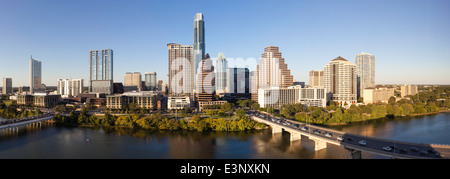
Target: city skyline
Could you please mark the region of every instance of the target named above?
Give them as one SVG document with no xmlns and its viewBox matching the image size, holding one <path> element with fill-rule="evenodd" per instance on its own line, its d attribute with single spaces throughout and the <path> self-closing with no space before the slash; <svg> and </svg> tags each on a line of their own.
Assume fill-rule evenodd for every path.
<svg viewBox="0 0 450 179">
<path fill-rule="evenodd" d="M 120 77 L 114 82 L 124 82 L 123 77 L 126 72 L 137 71 L 143 73 L 153 71 L 159 74 L 158 79 L 168 83 L 168 64 L 159 62 L 167 60 L 167 44 L 173 42 L 184 44 L 192 44 L 192 16 L 198 13 L 204 14 L 207 20 L 207 36 L 208 50 L 204 52 L 216 57 L 220 51 L 232 58 L 260 58 L 261 49 L 267 46 L 277 46 L 282 49 L 284 58 L 290 69 L 295 81 L 309 82 L 309 70 L 320 69 L 336 56 L 341 56 L 353 63 L 356 55 L 366 51 L 377 57 L 376 84 L 450 84 L 450 71 L 445 69 L 450 63 L 450 42 L 448 18 L 450 14 L 447 10 L 450 4 L 448 1 L 388 1 L 366 2 L 355 1 L 333 2 L 288 1 L 276 2 L 262 1 L 232 2 L 202 2 L 206 7 L 196 7 L 194 3 L 179 2 L 180 6 L 174 7 L 163 1 L 136 1 L 130 2 L 110 1 L 105 5 L 104 1 L 83 1 L 71 2 L 45 1 L 35 2 L 31 1 L 19 2 L 7 0 L 0 2 L 0 23 L 4 28 L 0 30 L 3 39 L 0 44 L 0 78 L 13 78 L 13 87 L 29 86 L 29 57 L 33 55 L 42 62 L 42 83 L 48 86 L 56 86 L 58 78 L 84 79 L 89 81 L 89 65 L 87 52 L 96 49 L 114 49 L 114 76 Z M 88 3 L 98 7 L 102 5 L 109 7 L 95 13 Z M 175 13 L 165 16 L 159 13 L 172 8 Z M 95 28 L 86 28 L 89 24 L 89 17 L 96 24 Z M 124 12 L 114 14 L 119 7 Z M 354 9 L 362 5 L 364 10 Z M 264 25 L 263 22 L 270 22 L 271 26 Z M 225 16 L 225 12 L 235 12 Z"/>
</svg>

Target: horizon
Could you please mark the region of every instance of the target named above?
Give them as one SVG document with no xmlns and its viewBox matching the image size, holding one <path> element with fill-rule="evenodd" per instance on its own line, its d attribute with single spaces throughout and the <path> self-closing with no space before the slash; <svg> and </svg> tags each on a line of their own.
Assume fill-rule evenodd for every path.
<svg viewBox="0 0 450 179">
<path fill-rule="evenodd" d="M 87 83 L 89 79 L 89 54 L 90 50 L 110 49 L 114 50 L 114 82 L 122 82 L 126 72 L 154 72 L 158 74 L 157 79 L 167 83 L 168 67 L 167 43 L 177 43 L 183 45 L 193 45 L 193 22 L 196 13 L 203 13 L 205 22 L 205 37 L 206 51 L 213 59 L 222 51 L 227 58 L 260 59 L 265 46 L 278 46 L 295 80 L 309 84 L 309 70 L 321 70 L 330 61 L 339 56 L 353 63 L 356 55 L 365 52 L 374 55 L 376 60 L 376 84 L 394 85 L 405 84 L 428 85 L 450 85 L 450 70 L 444 68 L 450 66 L 450 44 L 449 1 L 442 0 L 424 1 L 420 0 L 408 1 L 403 0 L 374 2 L 349 0 L 339 2 L 291 1 L 272 2 L 268 1 L 236 1 L 218 2 L 200 1 L 196 4 L 183 1 L 177 1 L 178 6 L 171 6 L 173 2 L 159 1 L 135 1 L 131 2 L 98 0 L 90 1 L 63 2 L 50 0 L 34 1 L 23 1 L 5 0 L 0 3 L 0 21 L 2 38 L 0 46 L 0 79 L 12 78 L 13 87 L 29 86 L 29 56 L 42 62 L 42 83 L 48 86 L 56 86 L 57 79 L 84 79 Z M 203 7 L 198 7 L 198 3 L 203 3 Z"/>
</svg>

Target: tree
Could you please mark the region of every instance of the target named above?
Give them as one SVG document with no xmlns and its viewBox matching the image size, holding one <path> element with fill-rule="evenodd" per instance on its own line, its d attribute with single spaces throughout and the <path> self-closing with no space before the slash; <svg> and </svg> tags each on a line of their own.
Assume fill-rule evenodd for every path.
<svg viewBox="0 0 450 179">
<path fill-rule="evenodd" d="M 241 119 L 246 115 L 246 111 L 244 109 L 240 109 L 236 111 L 236 115 L 239 116 L 240 120 Z"/>
<path fill-rule="evenodd" d="M 411 115 L 414 111 L 414 109 L 412 105 L 408 103 L 405 103 L 401 105 L 402 108 L 405 116 L 406 114 L 407 116 Z"/>
<path fill-rule="evenodd" d="M 235 108 L 234 104 L 226 102 L 227 103 L 222 104 L 220 107 L 220 109 L 224 111 L 225 112 L 233 112 L 234 110 L 234 106 Z"/>
<path fill-rule="evenodd" d="M 251 109 L 258 110 L 259 110 L 260 106 L 259 103 L 253 103 L 251 107 L 253 108 Z"/>
</svg>

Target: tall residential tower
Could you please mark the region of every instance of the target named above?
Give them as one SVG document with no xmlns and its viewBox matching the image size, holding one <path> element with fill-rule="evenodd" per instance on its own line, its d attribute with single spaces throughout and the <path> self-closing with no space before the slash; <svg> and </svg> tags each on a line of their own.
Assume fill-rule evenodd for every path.
<svg viewBox="0 0 450 179">
<path fill-rule="evenodd" d="M 368 53 L 362 52 L 364 53 L 358 54 L 356 56 L 355 61 L 357 68 L 357 87 L 358 97 L 363 97 L 364 95 L 364 89 L 367 88 L 374 88 L 375 86 L 375 57 L 372 55 Z"/>
<path fill-rule="evenodd" d="M 103 50 L 98 50 L 90 51 L 90 70 L 89 89 L 89 93 L 96 93 L 113 94 L 113 51 L 110 49 L 105 49 Z"/>
<path fill-rule="evenodd" d="M 194 72 L 194 76 L 196 76 L 199 69 L 199 64 L 202 60 L 205 55 L 205 34 L 204 17 L 202 13 L 198 13 L 194 16 L 193 31 L 193 41 L 194 61 L 194 68 L 193 66 Z M 197 79 L 194 79 L 194 83 L 195 81 Z"/>
<path fill-rule="evenodd" d="M 356 65 L 339 56 L 333 60 L 328 63 L 324 68 L 324 86 L 327 90 L 327 93 L 332 93 L 332 100 L 337 102 L 343 105 L 346 103 L 350 105 L 357 102 L 357 86 Z"/>
</svg>

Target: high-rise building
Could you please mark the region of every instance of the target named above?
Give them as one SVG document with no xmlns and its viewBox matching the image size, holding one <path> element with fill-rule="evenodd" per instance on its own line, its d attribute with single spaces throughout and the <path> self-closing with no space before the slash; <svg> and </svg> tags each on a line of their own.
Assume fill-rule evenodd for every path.
<svg viewBox="0 0 450 179">
<path fill-rule="evenodd" d="M 375 86 L 375 57 L 372 55 L 368 53 L 362 52 L 361 54 L 357 54 L 355 60 L 355 61 L 357 68 L 357 87 L 358 97 L 363 97 L 364 95 L 364 89 L 367 88 L 374 88 Z"/>
<path fill-rule="evenodd" d="M 309 81 L 310 79 L 309 86 L 312 87 L 322 87 L 324 86 L 323 81 L 323 70 L 317 71 L 316 71 L 313 70 L 309 72 Z"/>
<path fill-rule="evenodd" d="M 146 72 L 145 75 L 145 85 L 147 90 L 150 91 L 156 91 L 157 87 L 157 73 L 155 72 Z"/>
<path fill-rule="evenodd" d="M 202 60 L 205 55 L 205 34 L 204 17 L 202 13 L 198 13 L 194 16 L 193 31 L 193 46 L 194 64 L 194 68 L 193 66 L 194 72 L 194 76 L 196 76 L 199 69 L 199 64 Z M 194 79 L 194 83 L 194 84 L 198 84 L 195 81 L 197 79 Z"/>
<path fill-rule="evenodd" d="M 103 50 L 96 50 L 90 51 L 90 70 L 89 89 L 89 93 L 96 93 L 113 94 L 113 50 L 109 49 L 105 49 Z"/>
<path fill-rule="evenodd" d="M 228 64 L 226 59 L 223 53 L 219 53 L 219 54 L 215 62 L 217 62 L 214 64 L 216 64 L 214 68 L 215 69 L 216 77 L 216 93 L 220 94 L 222 93 L 226 93 L 227 85 L 227 74 Z"/>
<path fill-rule="evenodd" d="M 77 96 L 83 92 L 83 86 L 84 88 L 83 81 L 85 80 L 81 79 L 75 79 L 71 80 L 65 79 L 58 79 L 57 84 L 57 94 L 61 95 L 63 97 L 72 97 Z"/>
<path fill-rule="evenodd" d="M 42 84 L 42 74 L 41 69 L 42 71 L 41 65 L 42 65 L 41 61 L 34 60 L 31 56 L 30 61 L 30 92 L 32 95 L 35 91 L 39 91 L 43 89 Z"/>
<path fill-rule="evenodd" d="M 276 87 L 285 88 L 293 85 L 293 77 L 290 73 L 290 70 L 288 69 L 284 59 L 282 56 L 281 52 L 279 52 L 279 48 L 275 46 L 266 47 L 257 67 L 256 82 L 257 80 L 256 89 L 263 88 L 272 87 Z M 258 101 L 258 94 L 252 93 L 252 100 Z"/>
<path fill-rule="evenodd" d="M 226 78 L 227 84 L 226 82 L 227 93 L 238 94 L 250 94 L 250 73 L 248 68 L 228 68 L 227 71 L 227 80 Z"/>
<path fill-rule="evenodd" d="M 194 87 L 194 65 L 193 46 L 189 45 L 183 45 L 172 43 L 167 44 L 168 48 L 169 77 L 169 95 L 178 95 L 191 94 L 195 88 Z"/>
<path fill-rule="evenodd" d="M 12 94 L 13 90 L 12 92 L 12 79 L 10 78 L 3 78 L 3 83 L 2 94 L 7 94 L 5 95 Z"/>
<path fill-rule="evenodd" d="M 199 65 L 199 69 L 196 82 L 197 82 L 196 89 L 196 97 L 197 101 L 201 102 L 202 101 L 213 101 L 215 98 L 215 79 L 214 66 L 212 65 L 212 61 L 210 58 L 209 54 L 206 54 Z"/>
<path fill-rule="evenodd" d="M 357 86 L 356 65 L 339 56 L 333 60 L 328 63 L 324 68 L 324 86 L 327 90 L 327 93 L 332 93 L 332 100 L 338 102 L 342 105 L 346 104 L 350 105 L 357 102 Z"/>
<path fill-rule="evenodd" d="M 137 72 L 128 72 L 125 74 L 124 81 L 124 87 L 131 86 L 136 86 L 138 92 L 142 90 L 142 80 L 141 73 Z"/>
</svg>

